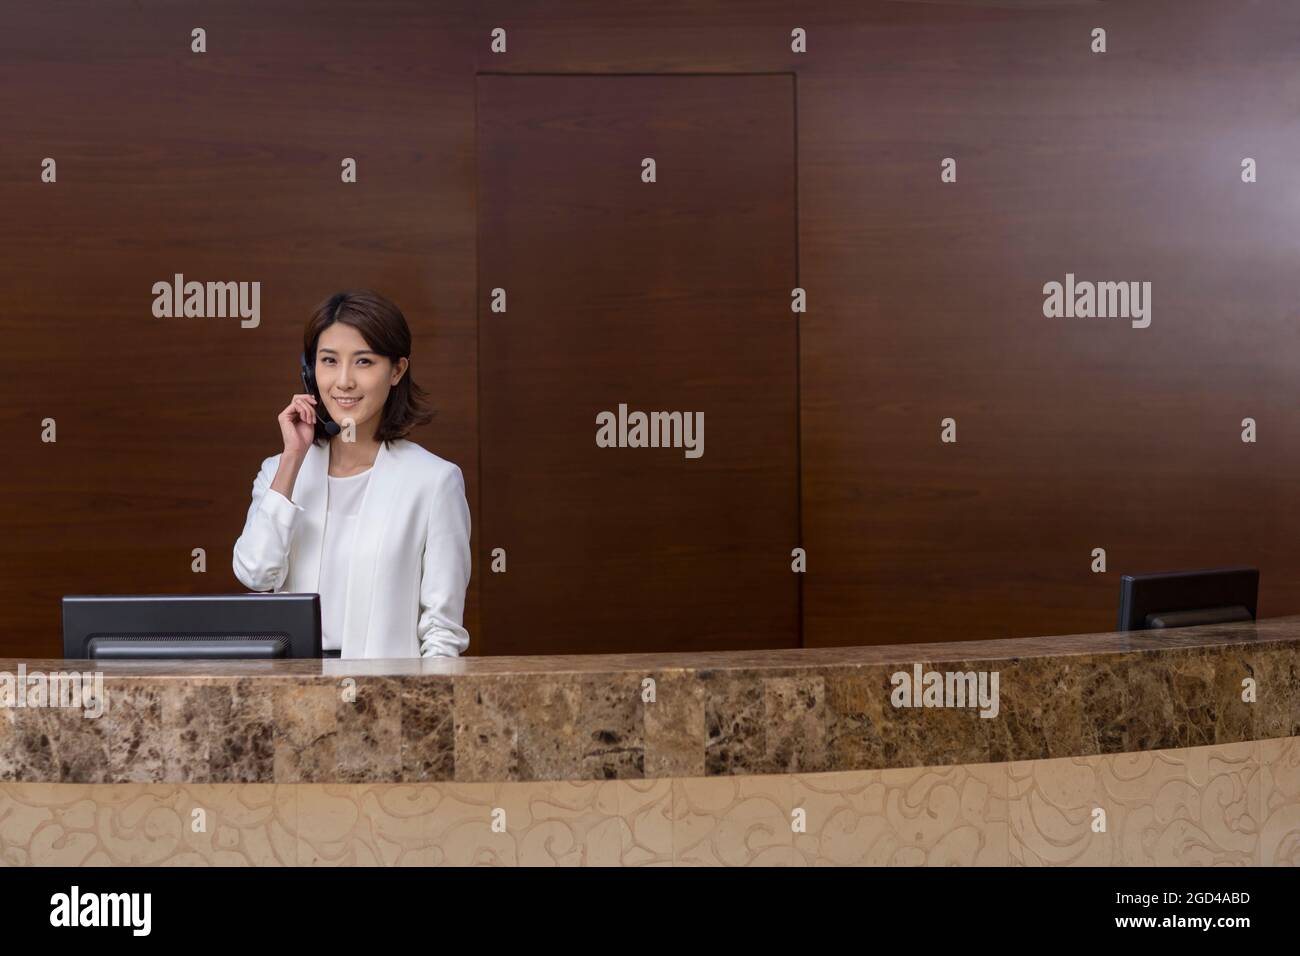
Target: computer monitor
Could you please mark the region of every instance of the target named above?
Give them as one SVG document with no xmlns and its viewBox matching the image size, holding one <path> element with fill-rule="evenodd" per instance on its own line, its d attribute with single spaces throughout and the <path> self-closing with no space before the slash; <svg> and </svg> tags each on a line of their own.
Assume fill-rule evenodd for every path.
<svg viewBox="0 0 1300 956">
<path fill-rule="evenodd" d="M 1256 620 L 1259 569 L 1249 567 L 1228 568 L 1122 576 L 1118 631 L 1125 631 Z"/>
<path fill-rule="evenodd" d="M 321 619 L 319 594 L 270 592 L 227 595 L 147 595 L 65 596 L 62 600 L 63 647 L 65 659 L 129 660 L 164 659 L 234 659 L 321 658 Z"/>
</svg>

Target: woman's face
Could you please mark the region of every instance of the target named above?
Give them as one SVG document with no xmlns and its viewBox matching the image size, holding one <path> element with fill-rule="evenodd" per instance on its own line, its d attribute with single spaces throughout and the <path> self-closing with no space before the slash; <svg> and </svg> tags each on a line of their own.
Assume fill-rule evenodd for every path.
<svg viewBox="0 0 1300 956">
<path fill-rule="evenodd" d="M 315 372 L 317 385 L 328 415 L 342 427 L 351 419 L 360 435 L 371 435 L 377 427 L 390 390 L 401 378 L 409 364 L 406 358 L 399 359 L 397 363 L 374 352 L 357 329 L 349 325 L 336 322 L 321 332 L 317 345 Z"/>
</svg>

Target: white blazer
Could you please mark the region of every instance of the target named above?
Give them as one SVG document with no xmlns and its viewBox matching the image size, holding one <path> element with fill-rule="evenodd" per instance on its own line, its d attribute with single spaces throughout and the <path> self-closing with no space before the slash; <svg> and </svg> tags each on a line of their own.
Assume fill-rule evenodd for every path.
<svg viewBox="0 0 1300 956">
<path fill-rule="evenodd" d="M 390 446 L 381 442 L 362 501 L 348 577 L 340 658 L 393 658 L 460 655 L 469 645 L 469 634 L 462 625 L 464 602 L 471 572 L 470 517 L 461 468 L 412 442 L 398 439 Z M 233 571 L 250 590 L 317 593 L 323 548 L 329 448 L 311 444 L 292 488 L 292 501 L 270 488 L 282 455 L 265 458 L 253 483 L 252 500 L 242 534 L 233 547 Z"/>
</svg>

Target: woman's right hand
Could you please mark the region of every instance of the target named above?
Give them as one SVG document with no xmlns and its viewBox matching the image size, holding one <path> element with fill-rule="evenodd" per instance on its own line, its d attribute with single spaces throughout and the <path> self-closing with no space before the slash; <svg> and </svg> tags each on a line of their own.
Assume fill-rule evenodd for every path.
<svg viewBox="0 0 1300 956">
<path fill-rule="evenodd" d="M 292 397 L 290 404 L 277 416 L 284 444 L 284 455 L 292 457 L 304 457 L 314 438 L 316 417 L 315 408 L 316 399 L 311 394 L 297 394 Z"/>
</svg>

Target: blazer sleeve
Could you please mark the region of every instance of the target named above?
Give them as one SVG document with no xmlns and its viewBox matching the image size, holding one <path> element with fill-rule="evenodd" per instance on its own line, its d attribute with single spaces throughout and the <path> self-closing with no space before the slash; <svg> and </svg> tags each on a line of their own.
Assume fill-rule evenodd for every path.
<svg viewBox="0 0 1300 956">
<path fill-rule="evenodd" d="M 467 649 L 470 639 L 468 631 L 462 626 L 465 597 L 471 572 L 470 517 L 462 471 L 454 464 L 435 492 L 430 511 L 421 568 L 420 603 L 417 630 L 421 657 L 458 656 Z"/>
<path fill-rule="evenodd" d="M 270 487 L 277 469 L 277 455 L 265 460 L 253 483 L 251 503 L 243 530 L 233 548 L 233 570 L 237 579 L 252 591 L 278 591 L 283 585 L 288 573 L 291 540 L 296 521 L 304 509 Z"/>
</svg>

